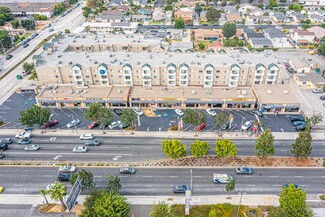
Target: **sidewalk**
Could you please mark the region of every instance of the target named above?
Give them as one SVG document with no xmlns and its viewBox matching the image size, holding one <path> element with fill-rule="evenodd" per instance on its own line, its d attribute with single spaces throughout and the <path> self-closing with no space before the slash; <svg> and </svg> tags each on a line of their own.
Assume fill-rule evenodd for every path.
<svg viewBox="0 0 325 217">
<path fill-rule="evenodd" d="M 156 204 L 160 202 L 164 202 L 167 204 L 185 204 L 185 196 L 172 196 L 174 197 L 166 196 L 126 196 L 128 202 L 134 205 L 151 205 Z M 0 194 L 0 204 L 29 204 L 35 206 L 44 203 L 44 199 L 42 195 L 34 195 L 12 194 Z M 227 199 L 228 195 L 208 196 L 192 196 L 191 203 L 193 205 L 215 204 L 220 203 L 224 203 L 239 204 L 241 195 L 230 195 L 231 199 Z M 272 206 L 279 206 L 279 197 L 274 195 L 242 195 L 241 205 L 256 206 L 260 205 L 265 206 L 271 205 Z M 83 203 L 86 196 L 81 194 L 78 198 L 78 204 Z M 51 200 L 48 195 L 49 203 L 58 203 L 60 202 Z"/>
<path fill-rule="evenodd" d="M 223 132 L 219 133 L 215 132 L 197 132 L 195 137 L 195 132 L 176 132 L 170 131 L 166 132 L 144 131 L 134 131 L 136 132 L 121 130 L 123 131 L 116 131 L 106 130 L 104 135 L 102 130 L 77 130 L 77 133 L 74 129 L 72 130 L 65 129 L 51 130 L 43 130 L 44 132 L 38 129 L 32 131 L 33 135 L 54 136 L 79 136 L 86 133 L 91 133 L 97 136 L 115 136 L 144 137 L 148 137 L 171 138 L 177 138 L 181 139 L 184 138 L 188 138 L 213 139 L 222 138 L 237 139 L 256 139 L 255 135 L 250 135 L 246 132 Z M 275 139 L 280 140 L 292 140 L 298 137 L 299 132 L 273 132 Z M 0 129 L 0 135 L 13 135 L 13 136 L 22 131 L 22 129 Z M 312 132 L 313 140 L 325 140 L 325 131 L 321 131 L 319 132 Z"/>
</svg>

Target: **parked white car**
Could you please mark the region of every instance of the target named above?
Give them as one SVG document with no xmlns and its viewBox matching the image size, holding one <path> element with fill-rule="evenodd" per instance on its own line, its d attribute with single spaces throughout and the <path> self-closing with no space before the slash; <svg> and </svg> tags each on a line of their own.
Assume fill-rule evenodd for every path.
<svg viewBox="0 0 325 217">
<path fill-rule="evenodd" d="M 215 117 L 217 115 L 216 111 L 215 111 L 211 109 L 206 109 L 206 112 L 213 117 Z"/>
<path fill-rule="evenodd" d="M 62 166 L 59 168 L 59 172 L 75 172 L 76 171 L 76 167 L 74 166 Z"/>
<path fill-rule="evenodd" d="M 75 147 L 73 150 L 74 153 L 83 153 L 87 152 L 88 148 L 87 150 L 87 147 L 83 146 L 78 146 L 80 147 Z"/>
<path fill-rule="evenodd" d="M 33 144 L 29 144 L 31 145 L 27 145 L 24 149 L 26 151 L 36 151 L 40 149 L 39 145 Z"/>
<path fill-rule="evenodd" d="M 241 129 L 245 131 L 249 129 L 252 125 L 253 124 L 249 121 L 247 121 L 242 125 Z"/>
<path fill-rule="evenodd" d="M 94 139 L 94 135 L 92 134 L 84 134 L 80 136 L 80 140 L 90 140 Z"/>
<path fill-rule="evenodd" d="M 75 119 L 77 120 L 74 120 L 70 122 L 66 125 L 68 129 L 69 128 L 74 127 L 79 124 L 80 124 L 80 123 L 79 119 Z"/>
<path fill-rule="evenodd" d="M 15 138 L 20 139 L 31 138 L 32 137 L 32 133 L 24 132 L 20 132 L 22 133 L 18 133 L 15 137 Z"/>
<path fill-rule="evenodd" d="M 184 112 L 180 109 L 175 109 L 175 113 L 180 116 L 183 116 L 184 114 Z"/>
<path fill-rule="evenodd" d="M 109 125 L 109 129 L 114 129 L 118 127 L 121 123 L 120 121 L 115 121 L 117 122 L 113 122 Z"/>
<path fill-rule="evenodd" d="M 142 110 L 138 107 L 133 107 L 133 111 L 138 115 L 140 116 L 144 114 Z"/>
<path fill-rule="evenodd" d="M 323 93 L 324 92 L 323 89 L 317 88 L 315 89 L 313 89 L 312 92 L 315 93 Z"/>
</svg>

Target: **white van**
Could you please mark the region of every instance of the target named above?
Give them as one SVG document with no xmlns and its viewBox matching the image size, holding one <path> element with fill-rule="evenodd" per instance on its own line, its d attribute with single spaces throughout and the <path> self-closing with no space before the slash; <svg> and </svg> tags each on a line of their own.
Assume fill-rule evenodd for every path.
<svg viewBox="0 0 325 217">
<path fill-rule="evenodd" d="M 215 173 L 214 175 L 213 173 L 213 182 L 217 184 L 228 184 L 232 179 L 233 181 L 233 177 L 231 175 L 225 174 L 219 174 Z"/>
</svg>

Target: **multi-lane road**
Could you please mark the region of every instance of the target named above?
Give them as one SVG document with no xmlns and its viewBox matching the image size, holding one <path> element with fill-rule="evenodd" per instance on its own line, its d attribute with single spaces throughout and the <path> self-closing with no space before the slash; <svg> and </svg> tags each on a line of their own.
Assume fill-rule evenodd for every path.
<svg viewBox="0 0 325 217">
<path fill-rule="evenodd" d="M 43 136 L 35 136 L 31 139 L 33 144 L 38 144 L 41 149 L 35 152 L 31 151 L 30 152 L 24 151 L 25 145 L 21 145 L 17 144 L 18 139 L 15 139 L 14 143 L 9 146 L 9 150 L 5 151 L 6 156 L 3 160 L 25 160 L 29 161 L 33 160 L 38 161 L 53 161 L 54 157 L 61 155 L 60 161 L 97 162 L 136 162 L 156 160 L 165 158 L 164 154 L 161 151 L 161 141 L 165 138 L 152 138 L 126 137 L 120 137 L 104 136 L 96 137 L 101 141 L 101 145 L 96 147 L 93 146 L 89 147 L 87 153 L 72 153 L 73 147 L 85 145 L 85 140 L 79 140 L 79 137 L 74 136 L 60 136 L 54 137 L 41 135 Z M 233 140 L 238 149 L 238 155 L 245 156 L 249 156 L 254 155 L 254 148 L 255 140 Z M 276 156 L 293 156 L 290 151 L 293 140 L 275 140 Z M 321 157 L 325 156 L 325 151 L 323 141 L 314 141 L 311 157 Z M 195 140 L 193 139 L 182 139 L 183 143 L 187 145 L 187 155 L 190 155 L 189 145 Z M 215 140 L 207 140 L 211 145 L 211 149 L 209 154 L 214 155 Z M 1 135 L 1 138 L 6 137 L 11 137 L 8 135 Z"/>
<path fill-rule="evenodd" d="M 323 192 L 325 185 L 323 181 L 325 177 L 323 169 L 277 169 L 255 168 L 255 173 L 252 175 L 236 175 L 234 169 L 230 168 L 226 169 L 210 168 L 212 169 L 201 169 L 194 168 L 192 174 L 193 182 L 193 195 L 215 195 L 226 194 L 225 185 L 213 184 L 212 177 L 212 173 L 226 173 L 232 175 L 236 182 L 236 188 L 235 193 L 240 192 L 248 194 L 279 194 L 283 185 L 289 183 L 294 183 L 298 185 L 309 194 L 315 194 Z M 190 169 L 179 168 L 175 169 L 169 168 L 137 168 L 136 174 L 132 175 L 119 175 L 119 168 L 83 168 L 92 172 L 97 187 L 101 188 L 105 188 L 107 184 L 107 175 L 116 175 L 120 177 L 122 187 L 121 194 L 126 195 L 175 195 L 172 191 L 173 186 L 183 184 L 190 185 Z M 1 185 L 5 187 L 4 193 L 9 194 L 39 194 L 39 190 L 44 188 L 55 181 L 57 174 L 57 168 L 27 167 L 0 167 L 0 171 Z"/>
</svg>

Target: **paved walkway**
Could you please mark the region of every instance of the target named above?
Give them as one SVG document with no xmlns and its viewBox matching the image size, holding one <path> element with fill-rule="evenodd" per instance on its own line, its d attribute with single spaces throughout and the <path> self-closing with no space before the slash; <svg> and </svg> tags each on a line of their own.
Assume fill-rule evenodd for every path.
<svg viewBox="0 0 325 217">
<path fill-rule="evenodd" d="M 123 136 L 146 137 L 150 137 L 173 138 L 191 138 L 210 139 L 223 138 L 221 137 L 232 139 L 252 139 L 257 138 L 253 135 L 250 135 L 246 132 L 222 132 L 221 134 L 214 132 L 198 132 L 195 136 L 195 132 L 157 132 L 149 131 L 151 132 L 143 131 L 136 131 L 133 133 L 130 131 L 121 130 L 123 131 L 115 131 L 106 130 L 104 135 L 102 130 L 78 130 L 74 130 L 63 129 L 43 130 L 43 132 L 37 129 L 33 131 L 33 135 L 56 136 L 78 136 L 87 133 L 91 133 L 98 136 Z M 298 136 L 299 132 L 273 132 L 273 134 L 277 140 L 290 140 L 294 139 Z M 23 130 L 21 129 L 1 129 L 0 135 L 15 135 Z M 325 140 L 325 131 L 317 131 L 312 133 L 313 140 Z"/>
</svg>

